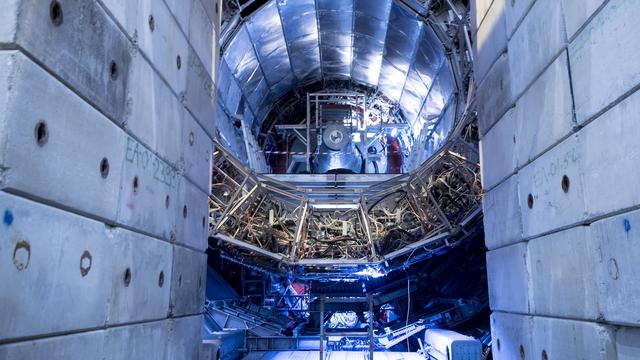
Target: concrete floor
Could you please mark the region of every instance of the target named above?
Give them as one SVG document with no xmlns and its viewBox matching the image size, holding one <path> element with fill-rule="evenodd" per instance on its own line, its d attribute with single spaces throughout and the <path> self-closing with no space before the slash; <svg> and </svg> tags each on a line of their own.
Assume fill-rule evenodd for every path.
<svg viewBox="0 0 640 360">
<path fill-rule="evenodd" d="M 270 351 L 268 352 L 253 352 L 247 355 L 244 360 L 314 360 L 319 359 L 319 351 Z M 374 360 L 398 360 L 402 359 L 417 360 L 422 360 L 425 358 L 417 353 L 399 352 L 374 352 Z M 327 352 L 325 359 L 328 360 L 333 360 L 368 359 L 368 353 L 364 352 L 333 351 L 335 352 Z"/>
</svg>

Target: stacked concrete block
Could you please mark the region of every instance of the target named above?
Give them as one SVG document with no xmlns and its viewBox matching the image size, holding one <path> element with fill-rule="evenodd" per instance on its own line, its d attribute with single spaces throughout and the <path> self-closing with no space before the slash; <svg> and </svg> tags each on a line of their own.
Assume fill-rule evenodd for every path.
<svg viewBox="0 0 640 360">
<path fill-rule="evenodd" d="M 215 104 L 215 64 L 220 17 L 219 2 L 195 0 L 184 1 L 138 0 L 134 1 L 28 0 L 8 0 L 0 15 L 0 180 L 0 257 L 0 276 L 7 291 L 0 292 L 0 359 L 86 358 L 113 358 L 196 359 L 200 351 L 208 227 L 208 194 L 210 190 Z"/>
<path fill-rule="evenodd" d="M 640 281 L 634 274 L 633 259 L 638 259 L 638 230 L 640 198 L 634 188 L 640 173 L 640 152 L 635 144 L 640 136 L 640 123 L 634 120 L 640 111 L 640 63 L 634 60 L 640 55 L 640 41 L 631 29 L 640 12 L 640 3 L 632 0 L 600 0 L 578 1 L 533 0 L 525 1 L 497 0 L 472 2 L 476 57 L 477 107 L 481 137 L 486 246 L 491 250 L 487 253 L 494 359 L 534 358 L 553 359 L 626 359 L 638 357 L 640 352 Z M 507 48 L 496 57 L 496 50 Z"/>
</svg>

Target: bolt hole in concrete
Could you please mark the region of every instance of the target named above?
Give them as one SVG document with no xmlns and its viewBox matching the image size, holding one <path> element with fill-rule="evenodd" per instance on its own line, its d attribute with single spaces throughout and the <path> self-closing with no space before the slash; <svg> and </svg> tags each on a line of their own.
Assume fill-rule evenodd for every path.
<svg viewBox="0 0 640 360">
<path fill-rule="evenodd" d="M 118 77 L 118 67 L 115 61 L 112 61 L 110 65 L 110 75 L 112 80 L 116 80 Z"/>
<path fill-rule="evenodd" d="M 139 180 L 137 176 L 134 176 L 133 183 L 133 189 L 134 193 L 137 193 L 139 188 Z"/>
<path fill-rule="evenodd" d="M 179 275 L 178 282 L 178 286 L 181 287 L 182 281 L 182 275 Z"/>
<path fill-rule="evenodd" d="M 181 69 L 181 59 L 180 55 L 177 55 L 176 60 L 176 64 L 178 69 Z"/>
<path fill-rule="evenodd" d="M 564 193 L 568 193 L 568 192 L 570 188 L 570 180 L 568 176 L 567 175 L 563 175 L 561 183 L 562 189 Z"/>
<path fill-rule="evenodd" d="M 529 194 L 527 200 L 527 204 L 530 210 L 531 208 L 532 210 L 532 208 L 534 204 L 534 199 L 532 194 Z"/>
<path fill-rule="evenodd" d="M 500 351 L 501 347 L 500 339 L 498 339 L 496 340 L 497 350 Z"/>
<path fill-rule="evenodd" d="M 168 210 L 170 203 L 170 196 L 168 195 L 166 195 L 165 200 L 165 208 L 167 208 Z"/>
<path fill-rule="evenodd" d="M 187 207 L 186 204 L 183 208 L 183 218 L 185 218 L 186 220 L 187 216 Z"/>
<path fill-rule="evenodd" d="M 148 23 L 150 31 L 153 32 L 155 29 L 155 20 L 153 15 L 149 15 L 149 18 Z"/>
<path fill-rule="evenodd" d="M 548 360 L 548 356 L 547 355 L 546 350 L 542 350 L 542 352 L 541 356 L 542 360 Z"/>
<path fill-rule="evenodd" d="M 50 17 L 52 22 L 54 26 L 58 26 L 62 24 L 63 22 L 63 13 L 62 8 L 59 2 L 55 0 L 51 2 L 50 7 Z"/>
<path fill-rule="evenodd" d="M 29 265 L 30 261 L 30 254 L 31 250 L 29 242 L 23 240 L 16 243 L 13 253 L 13 261 L 14 265 L 18 271 L 22 271 L 26 269 Z"/>
<path fill-rule="evenodd" d="M 159 275 L 158 284 L 159 287 L 162 288 L 164 283 L 164 273 L 162 270 Z"/>
<path fill-rule="evenodd" d="M 189 137 L 189 142 L 190 146 L 193 146 L 195 142 L 195 136 L 193 132 L 190 132 Z"/>
<path fill-rule="evenodd" d="M 203 229 L 206 228 L 206 217 L 203 217 L 202 220 L 202 225 Z"/>
<path fill-rule="evenodd" d="M 523 360 L 525 359 L 525 351 L 523 345 L 520 345 L 519 349 L 520 357 Z"/>
<path fill-rule="evenodd" d="M 45 145 L 47 143 L 48 139 L 48 129 L 47 124 L 43 121 L 41 121 L 36 124 L 35 129 L 35 137 L 37 145 L 41 147 Z"/>
<path fill-rule="evenodd" d="M 109 171 L 109 162 L 107 158 L 103 158 L 100 163 L 100 173 L 102 178 L 105 179 L 108 177 Z"/>
<path fill-rule="evenodd" d="M 126 268 L 123 279 L 125 287 L 128 287 L 131 281 L 132 275 L 130 268 Z"/>
<path fill-rule="evenodd" d="M 80 272 L 82 277 L 85 277 L 89 272 L 91 268 L 92 264 L 92 256 L 88 250 L 85 250 L 82 254 L 80 260 Z"/>
</svg>

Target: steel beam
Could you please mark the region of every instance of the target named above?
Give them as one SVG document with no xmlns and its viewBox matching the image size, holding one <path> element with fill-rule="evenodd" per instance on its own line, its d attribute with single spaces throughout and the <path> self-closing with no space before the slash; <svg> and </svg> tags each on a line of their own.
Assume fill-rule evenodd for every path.
<svg viewBox="0 0 640 360">
<path fill-rule="evenodd" d="M 302 205 L 302 212 L 300 217 L 293 244 L 290 257 L 291 261 L 295 262 L 297 257 L 296 254 L 298 250 L 299 245 L 302 240 L 302 232 L 303 232 L 308 210 L 308 201 L 304 201 Z"/>
</svg>

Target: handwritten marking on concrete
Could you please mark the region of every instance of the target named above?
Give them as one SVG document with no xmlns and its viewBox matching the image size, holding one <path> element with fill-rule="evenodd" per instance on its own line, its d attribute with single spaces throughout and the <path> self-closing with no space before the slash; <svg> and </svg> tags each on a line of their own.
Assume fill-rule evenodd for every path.
<svg viewBox="0 0 640 360">
<path fill-rule="evenodd" d="M 125 160 L 134 165 L 141 170 L 152 173 L 154 179 L 172 188 L 176 188 L 178 184 L 180 177 L 177 171 L 160 159 L 157 156 L 130 137 L 127 137 Z"/>
<path fill-rule="evenodd" d="M 539 187 L 547 184 L 555 178 L 565 175 L 564 171 L 577 162 L 579 158 L 574 147 L 559 156 L 544 166 L 538 168 L 533 176 L 534 186 Z"/>
</svg>

